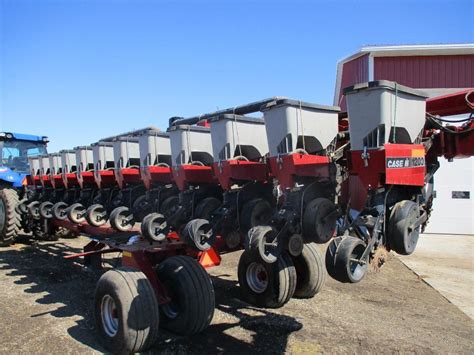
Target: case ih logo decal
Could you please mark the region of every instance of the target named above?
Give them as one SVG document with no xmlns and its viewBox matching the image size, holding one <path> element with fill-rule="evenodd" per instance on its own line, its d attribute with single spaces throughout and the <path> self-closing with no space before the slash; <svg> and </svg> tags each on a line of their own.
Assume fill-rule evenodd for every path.
<svg viewBox="0 0 474 355">
<path fill-rule="evenodd" d="M 395 158 L 387 158 L 386 161 L 386 167 L 389 168 L 408 168 L 421 167 L 425 166 L 425 158 L 423 157 L 399 157 Z"/>
</svg>

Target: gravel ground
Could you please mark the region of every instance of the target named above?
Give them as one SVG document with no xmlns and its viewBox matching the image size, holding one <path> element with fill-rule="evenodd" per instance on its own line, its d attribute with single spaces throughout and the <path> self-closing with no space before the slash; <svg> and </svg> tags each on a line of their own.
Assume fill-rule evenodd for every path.
<svg viewBox="0 0 474 355">
<path fill-rule="evenodd" d="M 392 257 L 380 273 L 371 273 L 359 285 L 341 284 L 329 278 L 323 291 L 311 300 L 292 300 L 281 309 L 258 309 L 241 301 L 236 274 L 236 267 L 240 252 L 224 255 L 223 265 L 209 270 L 215 287 L 217 309 L 211 326 L 203 333 L 189 337 L 176 336 L 163 331 L 152 352 L 169 353 L 244 353 L 253 352 L 272 353 L 359 352 L 474 353 L 473 323 L 469 318 L 396 259 Z M 25 237 L 16 245 L 0 250 L 0 282 L 2 293 L 0 300 L 0 353 L 22 352 L 31 353 L 104 352 L 94 335 L 94 322 L 91 310 L 94 288 L 100 272 L 87 269 L 78 263 L 59 257 L 68 253 L 81 251 L 87 240 L 82 238 L 57 242 L 30 243 Z"/>
</svg>

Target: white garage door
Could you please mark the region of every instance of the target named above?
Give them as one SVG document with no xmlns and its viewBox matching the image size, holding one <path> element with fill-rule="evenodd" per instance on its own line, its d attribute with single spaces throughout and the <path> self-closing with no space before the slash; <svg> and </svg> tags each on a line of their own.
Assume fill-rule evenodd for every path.
<svg viewBox="0 0 474 355">
<path fill-rule="evenodd" d="M 436 192 L 436 197 L 433 204 L 433 211 L 425 233 L 464 234 L 474 234 L 474 225 L 473 221 L 474 213 L 473 203 L 474 195 L 473 191 L 474 179 L 474 158 L 460 159 L 455 160 L 451 163 L 441 157 L 440 162 L 440 167 L 434 177 L 434 188 Z"/>
</svg>

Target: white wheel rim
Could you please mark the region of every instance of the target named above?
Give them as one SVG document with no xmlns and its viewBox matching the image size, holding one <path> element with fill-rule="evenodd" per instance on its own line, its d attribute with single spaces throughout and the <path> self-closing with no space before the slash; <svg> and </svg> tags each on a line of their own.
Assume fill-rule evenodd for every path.
<svg viewBox="0 0 474 355">
<path fill-rule="evenodd" d="M 101 306 L 101 316 L 103 327 L 105 332 L 109 337 L 113 337 L 117 334 L 119 325 L 118 316 L 118 312 L 114 299 L 109 295 L 105 295 L 102 299 Z"/>
<path fill-rule="evenodd" d="M 262 264 L 256 262 L 252 262 L 248 267 L 246 271 L 246 279 L 247 283 L 252 291 L 256 293 L 263 293 L 267 289 L 268 285 L 268 274 L 265 268 Z"/>
</svg>

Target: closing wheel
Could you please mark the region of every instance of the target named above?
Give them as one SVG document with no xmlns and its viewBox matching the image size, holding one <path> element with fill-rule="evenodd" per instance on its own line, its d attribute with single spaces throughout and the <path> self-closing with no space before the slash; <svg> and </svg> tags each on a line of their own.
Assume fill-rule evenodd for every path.
<svg viewBox="0 0 474 355">
<path fill-rule="evenodd" d="M 276 233 L 271 226 L 257 226 L 252 228 L 248 231 L 244 246 L 247 251 L 256 252 L 264 262 L 268 263 L 272 263 L 276 262 L 282 251 L 281 246 L 276 237 Z"/>
<path fill-rule="evenodd" d="M 108 216 L 107 215 L 107 211 L 103 205 L 99 204 L 94 204 L 88 207 L 86 212 L 85 217 L 88 223 L 93 226 L 98 227 L 104 225 L 107 221 Z"/>
<path fill-rule="evenodd" d="M 145 217 L 142 221 L 141 226 L 141 234 L 151 241 L 155 241 L 160 242 L 165 240 L 169 231 L 169 229 L 165 218 L 162 214 L 156 213 L 151 213 Z"/>
<path fill-rule="evenodd" d="M 335 279 L 337 279 L 335 266 L 335 255 L 338 247 L 343 237 L 339 236 L 334 238 L 333 238 L 329 244 L 326 250 L 325 259 L 325 264 L 328 275 Z"/>
<path fill-rule="evenodd" d="M 218 209 L 221 205 L 221 201 L 218 199 L 214 197 L 206 197 L 199 202 L 196 207 L 194 213 L 195 218 L 203 219 L 206 220 L 210 220 L 211 217 L 213 212 Z"/>
<path fill-rule="evenodd" d="M 67 210 L 67 216 L 70 221 L 76 224 L 79 224 L 84 222 L 85 221 L 86 209 L 81 203 L 73 203 Z"/>
<path fill-rule="evenodd" d="M 330 240 L 333 236 L 336 228 L 337 214 L 337 209 L 334 203 L 328 199 L 324 198 L 316 198 L 308 203 L 304 210 L 303 221 L 303 236 L 307 242 L 313 242 L 323 244 Z"/>
<path fill-rule="evenodd" d="M 333 267 L 333 271 L 327 273 L 335 279 L 341 282 L 357 283 L 363 279 L 368 269 L 368 262 L 360 259 L 366 248 L 365 243 L 360 239 L 352 236 L 348 236 L 341 239 L 334 254 L 330 254 L 326 253 L 326 262 Z"/>
<path fill-rule="evenodd" d="M 134 226 L 135 222 L 133 214 L 126 206 L 121 206 L 116 208 L 111 212 L 109 220 L 112 227 L 117 230 L 123 232 L 129 231 Z"/>
<path fill-rule="evenodd" d="M 28 212 L 33 219 L 40 219 L 41 217 L 39 211 L 39 207 L 41 203 L 38 201 L 33 201 L 27 205 L 27 208 Z"/>
<path fill-rule="evenodd" d="M 271 204 L 266 200 L 262 198 L 258 198 L 250 200 L 243 205 L 241 214 L 240 218 L 242 229 L 247 232 L 250 228 L 261 225 L 267 225 L 270 221 L 272 216 L 273 210 Z"/>
<path fill-rule="evenodd" d="M 214 290 L 209 276 L 202 266 L 195 260 L 187 256 L 175 256 L 167 259 L 159 265 L 157 271 L 158 277 L 164 286 L 172 302 L 161 305 L 160 310 L 162 326 L 167 329 L 176 333 L 184 335 L 189 335 L 198 333 L 207 328 L 213 317 L 215 306 L 215 299 Z"/>
<path fill-rule="evenodd" d="M 176 212 L 179 207 L 179 200 L 178 196 L 171 196 L 167 198 L 161 203 L 161 204 L 159 208 L 159 212 L 167 218 L 171 216 Z"/>
<path fill-rule="evenodd" d="M 285 251 L 278 258 L 277 263 L 269 264 L 261 260 L 258 254 L 244 250 L 240 258 L 238 266 L 238 278 L 242 295 L 246 301 L 256 306 L 274 308 L 280 307 L 287 303 L 294 294 L 297 282 L 297 278 L 296 271 L 291 258 Z"/>
<path fill-rule="evenodd" d="M 6 188 L 0 188 L 0 246 L 7 246 L 11 244 L 14 240 L 18 234 L 21 226 L 21 217 L 16 208 L 19 203 L 18 195 L 16 191 L 12 189 L 4 187 Z"/>
<path fill-rule="evenodd" d="M 141 222 L 144 218 L 146 216 L 153 212 L 153 207 L 146 195 L 141 195 L 135 199 L 132 205 L 132 209 L 134 217 L 137 222 Z"/>
<path fill-rule="evenodd" d="M 53 203 L 49 201 L 44 201 L 46 202 L 42 202 L 39 207 L 39 213 L 42 218 L 49 219 L 53 217 L 52 212 Z"/>
<path fill-rule="evenodd" d="M 67 212 L 68 204 L 62 201 L 60 202 L 55 203 L 51 209 L 52 217 L 58 220 L 63 220 L 67 219 Z"/>
<path fill-rule="evenodd" d="M 187 223 L 182 232 L 181 235 L 184 241 L 190 246 L 195 249 L 199 251 L 203 251 L 207 250 L 212 247 L 215 241 L 216 237 L 213 231 L 211 226 L 207 220 L 201 219 L 193 219 Z"/>
<path fill-rule="evenodd" d="M 419 218 L 420 212 L 418 204 L 409 200 L 406 200 L 396 203 L 391 212 L 388 225 L 387 238 L 391 248 L 399 254 L 404 255 L 409 255 L 413 253 L 416 247 L 419 237 L 421 226 L 416 224 L 417 219 Z"/>
<path fill-rule="evenodd" d="M 107 350 L 113 353 L 127 354 L 144 351 L 151 347 L 157 341 L 159 322 L 159 308 L 154 289 L 149 281 L 143 273 L 135 269 L 129 268 L 118 268 L 108 271 L 102 275 L 97 284 L 94 299 L 95 322 L 102 343 Z"/>
<path fill-rule="evenodd" d="M 301 254 L 295 257 L 292 256 L 292 260 L 295 266 L 297 277 L 297 282 L 294 296 L 298 298 L 312 298 L 321 290 L 325 283 L 326 275 L 324 268 L 323 258 L 315 243 L 304 244 Z"/>
</svg>

